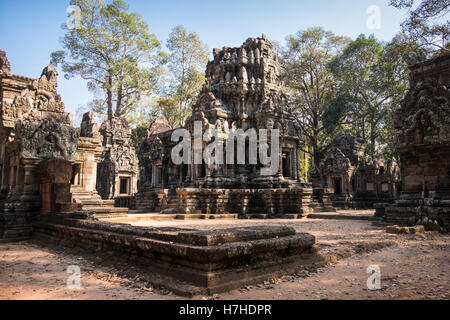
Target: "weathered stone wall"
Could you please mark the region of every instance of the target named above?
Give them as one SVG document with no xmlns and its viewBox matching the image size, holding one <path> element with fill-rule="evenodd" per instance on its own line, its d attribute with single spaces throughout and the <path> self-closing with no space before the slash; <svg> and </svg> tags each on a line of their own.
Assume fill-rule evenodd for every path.
<svg viewBox="0 0 450 320">
<path fill-rule="evenodd" d="M 113 171 L 101 178 L 97 176 L 98 163 L 102 161 L 102 157 L 104 150 L 102 143 L 102 138 L 100 134 L 99 128 L 91 111 L 83 115 L 80 130 L 80 137 L 78 142 L 76 155 L 72 167 L 71 190 L 73 196 L 73 200 L 80 206 L 83 211 L 92 211 L 95 217 L 102 217 L 123 216 L 128 213 L 128 208 L 115 208 L 115 199 L 107 200 L 103 200 L 97 191 L 97 181 L 100 180 L 103 184 L 104 178 L 108 180 L 111 175 L 116 175 Z"/>
<path fill-rule="evenodd" d="M 395 111 L 394 123 L 396 131 L 396 145 L 401 158 L 402 192 L 400 198 L 395 205 L 386 207 L 386 218 L 389 222 L 403 224 L 426 224 L 430 228 L 437 228 L 444 227 L 450 231 L 450 81 L 450 55 L 446 54 L 411 66 L 410 89 L 402 103 Z"/>
<path fill-rule="evenodd" d="M 64 111 L 64 105 L 57 91 L 57 72 L 50 64 L 42 72 L 40 78 L 34 79 L 12 74 L 4 51 L 0 51 L 0 168 L 0 238 L 17 239 L 29 236 L 31 231 L 30 224 L 33 217 L 40 212 L 41 200 L 39 195 L 40 185 L 38 178 L 37 166 L 43 161 L 53 158 L 71 160 L 75 156 L 79 132 L 72 125 L 72 116 Z"/>
</svg>

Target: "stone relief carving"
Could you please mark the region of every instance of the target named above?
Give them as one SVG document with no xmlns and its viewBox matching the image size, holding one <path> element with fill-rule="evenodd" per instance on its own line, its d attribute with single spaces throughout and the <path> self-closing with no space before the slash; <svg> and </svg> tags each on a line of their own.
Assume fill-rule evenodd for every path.
<svg viewBox="0 0 450 320">
<path fill-rule="evenodd" d="M 450 126 L 450 91 L 442 82 L 431 79 L 420 81 L 411 88 L 401 105 L 396 111 L 395 116 L 395 124 L 397 143 L 399 147 L 410 145 L 420 145 L 434 143 L 439 143 L 450 140 L 449 128 Z"/>
<path fill-rule="evenodd" d="M 48 117 L 40 121 L 20 120 L 16 122 L 15 129 L 16 141 L 20 147 L 21 157 L 25 158 L 42 159 L 59 158 L 69 160 L 73 158 L 76 152 L 79 134 L 77 130 L 71 126 L 70 122 L 60 118 Z"/>
</svg>

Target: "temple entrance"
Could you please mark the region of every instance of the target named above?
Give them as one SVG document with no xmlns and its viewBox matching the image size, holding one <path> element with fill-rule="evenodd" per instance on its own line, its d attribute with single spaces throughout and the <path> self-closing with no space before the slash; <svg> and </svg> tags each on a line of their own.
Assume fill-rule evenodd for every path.
<svg viewBox="0 0 450 320">
<path fill-rule="evenodd" d="M 185 182 L 184 181 L 188 180 L 189 176 L 188 178 L 188 166 L 187 164 L 183 164 L 181 170 L 181 182 Z"/>
<path fill-rule="evenodd" d="M 289 154 L 287 153 L 283 153 L 282 160 L 282 169 L 283 177 L 288 178 L 292 177 L 291 176 L 291 171 Z"/>
<path fill-rule="evenodd" d="M 130 193 L 130 178 L 120 178 L 120 194 L 125 195 L 129 195 Z"/>
<path fill-rule="evenodd" d="M 73 164 L 72 166 L 72 170 L 71 185 L 81 185 L 81 164 Z"/>
<path fill-rule="evenodd" d="M 337 195 L 341 195 L 342 193 L 342 182 L 341 178 L 335 178 L 333 183 L 335 192 L 333 192 Z"/>
</svg>

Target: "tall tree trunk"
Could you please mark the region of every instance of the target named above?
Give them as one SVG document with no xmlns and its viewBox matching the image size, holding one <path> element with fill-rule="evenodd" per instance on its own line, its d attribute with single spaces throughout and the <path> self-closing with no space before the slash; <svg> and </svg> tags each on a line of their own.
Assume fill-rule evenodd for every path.
<svg viewBox="0 0 450 320">
<path fill-rule="evenodd" d="M 107 104 L 108 120 L 111 121 L 112 121 L 113 115 L 113 103 L 112 84 L 112 77 L 110 74 L 108 77 L 108 86 L 109 86 L 107 90 Z"/>
<path fill-rule="evenodd" d="M 376 127 L 376 122 L 375 124 L 373 118 L 371 122 L 370 133 L 369 151 L 370 156 L 371 155 L 375 155 L 375 151 L 376 135 L 375 129 Z"/>
<path fill-rule="evenodd" d="M 123 92 L 122 88 L 123 86 L 121 81 L 118 89 L 117 92 L 117 100 L 115 114 L 116 117 L 120 117 L 122 114 L 122 108 Z"/>
</svg>

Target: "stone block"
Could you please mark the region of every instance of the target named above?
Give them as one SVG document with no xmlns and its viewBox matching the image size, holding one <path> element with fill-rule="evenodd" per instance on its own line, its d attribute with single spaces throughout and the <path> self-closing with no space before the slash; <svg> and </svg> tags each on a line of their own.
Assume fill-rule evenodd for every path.
<svg viewBox="0 0 450 320">
<path fill-rule="evenodd" d="M 401 226 L 390 226 L 386 227 L 386 233 L 397 234 L 418 234 L 426 232 L 424 226 L 401 227 L 400 227 Z"/>
<path fill-rule="evenodd" d="M 84 248 L 92 250 L 99 248 L 104 252 L 111 251 L 120 256 L 137 258 L 135 262 L 147 266 L 149 272 L 156 272 L 171 279 L 181 281 L 184 285 L 177 285 L 177 291 L 185 289 L 182 293 L 188 295 L 196 293 L 209 295 L 238 288 L 242 286 L 261 282 L 270 278 L 301 267 L 325 263 L 314 247 L 315 236 L 305 233 L 296 233 L 294 229 L 289 227 L 259 226 L 208 231 L 187 230 L 172 228 L 166 229 L 136 227 L 92 221 L 80 221 L 62 218 L 58 220 L 48 218 L 34 225 L 36 236 L 63 243 L 71 241 Z"/>
</svg>

